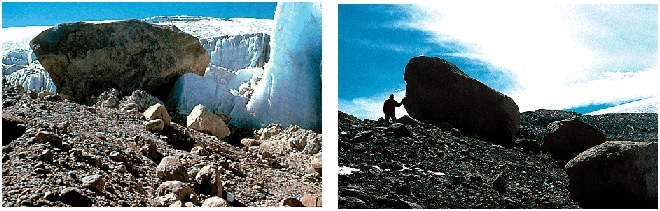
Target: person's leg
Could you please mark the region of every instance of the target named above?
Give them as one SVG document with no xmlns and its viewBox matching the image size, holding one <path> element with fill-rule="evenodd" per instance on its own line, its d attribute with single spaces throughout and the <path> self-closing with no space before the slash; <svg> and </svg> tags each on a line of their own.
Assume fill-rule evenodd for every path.
<svg viewBox="0 0 660 211">
<path fill-rule="evenodd" d="M 393 116 L 391 114 L 387 114 L 386 112 L 385 116 L 385 120 L 386 122 L 390 122 L 390 118 Z"/>
</svg>

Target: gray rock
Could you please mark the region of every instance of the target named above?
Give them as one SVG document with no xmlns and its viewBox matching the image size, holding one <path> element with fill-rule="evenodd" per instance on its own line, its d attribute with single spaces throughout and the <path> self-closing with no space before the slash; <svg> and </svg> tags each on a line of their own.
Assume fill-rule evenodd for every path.
<svg viewBox="0 0 660 211">
<path fill-rule="evenodd" d="M 199 155 L 200 156 L 208 156 L 210 155 L 208 151 L 201 146 L 196 146 L 191 149 L 191 154 Z"/>
<path fill-rule="evenodd" d="M 147 109 L 144 111 L 143 115 L 147 120 L 151 120 L 160 119 L 162 120 L 165 126 L 169 126 L 171 124 L 171 120 L 169 115 L 164 105 L 158 103 L 151 106 Z"/>
<path fill-rule="evenodd" d="M 217 196 L 216 196 L 206 199 L 202 205 L 202 207 L 229 207 L 229 203 L 225 200 Z"/>
<path fill-rule="evenodd" d="M 59 197 L 57 197 L 57 200 L 61 201 L 62 203 L 67 204 L 74 207 L 88 207 L 92 206 L 93 202 L 91 200 L 88 196 L 84 194 L 84 192 L 77 188 L 65 188 L 61 193 Z"/>
<path fill-rule="evenodd" d="M 185 202 L 189 201 L 195 203 L 197 202 L 197 195 L 194 190 L 185 183 L 180 181 L 166 181 L 161 184 L 157 189 L 157 196 L 165 196 L 169 194 L 173 194 L 177 200 Z"/>
<path fill-rule="evenodd" d="M 404 116 L 396 120 L 397 123 L 400 123 L 406 125 L 413 125 L 420 124 L 421 122 L 413 118 L 408 115 L 404 115 Z"/>
<path fill-rule="evenodd" d="M 166 194 L 162 196 L 158 196 L 158 197 L 153 199 L 150 201 L 150 205 L 154 207 L 169 207 L 169 206 L 177 201 L 179 201 L 178 200 L 175 194 L 169 193 L 171 194 Z"/>
<path fill-rule="evenodd" d="M 420 56 L 411 59 L 405 68 L 404 77 L 406 84 L 406 96 L 402 101 L 405 108 L 409 115 L 419 121 L 433 123 L 448 122 L 465 134 L 476 134 L 484 139 L 506 147 L 512 147 L 515 140 L 516 133 L 520 124 L 520 115 L 518 107 L 511 98 L 470 77 L 450 62 L 436 57 L 429 57 Z"/>
<path fill-rule="evenodd" d="M 568 175 L 570 196 L 584 208 L 650 208 L 657 209 L 658 205 L 657 160 L 657 142 L 636 142 L 608 141 L 584 151 L 568 162 L 565 167 Z"/>
<path fill-rule="evenodd" d="M 230 134 L 230 130 L 220 117 L 210 111 L 203 105 L 199 104 L 194 108 L 187 118 L 187 127 L 198 131 L 210 134 L 219 138 L 224 138 Z"/>
<path fill-rule="evenodd" d="M 180 181 L 187 181 L 187 172 L 185 168 L 182 164 L 177 157 L 171 156 L 167 156 L 169 157 L 164 157 L 156 168 L 157 177 L 165 181 L 177 180 Z"/>
<path fill-rule="evenodd" d="M 60 93 L 73 100 L 83 100 L 90 96 L 98 94 L 112 87 L 117 88 L 126 93 L 141 89 L 162 99 L 166 98 L 178 77 L 187 72 L 191 72 L 202 75 L 210 60 L 209 56 L 197 38 L 181 31 L 176 26 L 159 26 L 136 20 L 127 20 L 109 23 L 94 24 L 81 22 L 73 23 L 64 23 L 42 32 L 29 43 L 41 63 L 48 72 Z"/>
<path fill-rule="evenodd" d="M 592 147 L 603 143 L 605 139 L 605 135 L 600 130 L 589 125 L 577 119 L 566 119 L 568 120 L 556 121 L 548 124 L 547 129 L 548 131 L 543 140 L 543 144 L 541 145 L 541 149 L 552 152 L 564 160 L 569 160 L 571 159 L 580 153 Z"/>
<path fill-rule="evenodd" d="M 101 192 L 103 192 L 105 188 L 105 182 L 102 177 L 101 175 L 90 175 L 82 178 L 83 186 L 84 187 L 94 191 Z"/>
<path fill-rule="evenodd" d="M 161 131 L 164 129 L 164 121 L 161 119 L 157 119 L 153 120 L 150 120 L 145 123 L 145 129 L 148 131 L 156 132 Z"/>
</svg>

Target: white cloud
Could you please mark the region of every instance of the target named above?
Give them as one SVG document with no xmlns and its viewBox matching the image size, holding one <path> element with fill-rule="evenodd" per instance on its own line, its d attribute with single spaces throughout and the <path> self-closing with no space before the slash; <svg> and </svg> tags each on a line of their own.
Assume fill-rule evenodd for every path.
<svg viewBox="0 0 660 211">
<path fill-rule="evenodd" d="M 444 4 L 439 2 L 429 6 L 410 5 L 402 7 L 411 12 L 411 18 L 395 24 L 400 27 L 427 32 L 432 36 L 431 41 L 443 47 L 453 43 L 460 45 L 461 52 L 453 54 L 483 61 L 504 74 L 513 76 L 513 81 L 501 81 L 509 86 L 503 91 L 512 97 L 523 111 L 542 108 L 553 109 L 563 109 L 597 103 L 618 103 L 657 95 L 656 83 L 652 80 L 658 78 L 657 57 L 657 7 L 640 7 L 632 5 L 585 5 L 569 4 L 561 5 L 518 2 L 511 4 L 504 2 L 491 3 L 481 2 L 476 7 L 473 3 L 455 4 Z"/>
<path fill-rule="evenodd" d="M 355 116 L 362 119 L 370 119 L 375 120 L 384 117 L 382 110 L 384 101 L 389 98 L 389 94 L 394 94 L 397 101 L 400 102 L 405 95 L 405 90 L 394 92 L 389 92 L 379 93 L 368 97 L 356 98 L 352 100 L 347 100 L 339 99 L 338 104 L 339 109 L 344 112 Z M 407 114 L 406 109 L 402 106 L 395 109 L 396 117 L 399 118 Z"/>
</svg>

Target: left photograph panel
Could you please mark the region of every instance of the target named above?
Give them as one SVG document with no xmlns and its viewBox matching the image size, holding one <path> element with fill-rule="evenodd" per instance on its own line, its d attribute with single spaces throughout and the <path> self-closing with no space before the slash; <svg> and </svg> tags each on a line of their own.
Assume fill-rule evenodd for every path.
<svg viewBox="0 0 660 211">
<path fill-rule="evenodd" d="M 287 206 L 321 207 L 322 203 L 322 123 L 321 105 L 322 29 L 321 3 L 217 2 L 162 3 L 158 2 L 119 3 L 111 2 L 63 2 L 15 3 L 2 2 L 2 206 L 105 207 L 125 206 L 142 207 L 264 207 Z"/>
</svg>

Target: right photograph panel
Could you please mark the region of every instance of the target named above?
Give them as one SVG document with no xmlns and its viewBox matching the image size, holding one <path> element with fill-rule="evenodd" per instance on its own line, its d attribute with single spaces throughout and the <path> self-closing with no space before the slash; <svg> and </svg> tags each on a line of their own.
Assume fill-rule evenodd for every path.
<svg viewBox="0 0 660 211">
<path fill-rule="evenodd" d="M 658 96 L 658 4 L 628 4 L 482 3 L 478 4 L 435 2 L 428 5 L 338 4 L 338 166 L 338 208 L 426 208 L 430 209 L 497 208 L 517 209 L 610 208 L 658 208 L 657 184 Z"/>
</svg>

